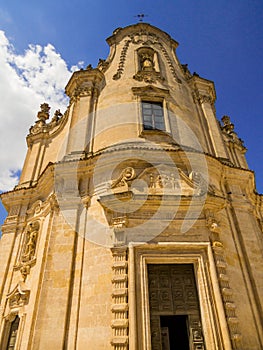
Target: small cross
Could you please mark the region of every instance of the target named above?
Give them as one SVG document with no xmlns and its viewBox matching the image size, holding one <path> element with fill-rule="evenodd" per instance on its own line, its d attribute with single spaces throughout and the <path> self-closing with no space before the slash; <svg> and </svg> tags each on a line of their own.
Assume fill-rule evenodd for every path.
<svg viewBox="0 0 263 350">
<path fill-rule="evenodd" d="M 140 14 L 133 16 L 136 17 L 139 19 L 139 22 L 143 22 L 144 17 L 149 17 L 147 15 L 143 14 Z"/>
</svg>

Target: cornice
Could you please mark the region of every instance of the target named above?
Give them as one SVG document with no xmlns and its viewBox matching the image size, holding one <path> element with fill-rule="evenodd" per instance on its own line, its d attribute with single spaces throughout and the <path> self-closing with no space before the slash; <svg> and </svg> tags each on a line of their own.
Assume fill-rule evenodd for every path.
<svg viewBox="0 0 263 350">
<path fill-rule="evenodd" d="M 90 67 L 87 67 L 87 69 L 74 72 L 70 79 L 65 88 L 65 93 L 71 98 L 77 98 L 83 96 L 87 96 L 91 94 L 93 90 L 97 90 L 97 92 L 99 92 L 101 83 L 104 79 L 104 75 L 102 71 L 100 69 L 96 68 L 94 69 Z"/>
</svg>

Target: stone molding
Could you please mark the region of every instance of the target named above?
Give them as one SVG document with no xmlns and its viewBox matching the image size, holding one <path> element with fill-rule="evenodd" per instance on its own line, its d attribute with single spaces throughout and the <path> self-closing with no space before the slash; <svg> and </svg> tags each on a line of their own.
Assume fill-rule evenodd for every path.
<svg viewBox="0 0 263 350">
<path fill-rule="evenodd" d="M 129 315 L 128 296 L 128 253 L 126 247 L 117 247 L 111 249 L 113 258 L 113 262 L 112 269 L 113 273 L 112 280 L 112 305 L 111 309 L 112 313 L 112 321 L 111 326 L 113 331 L 113 335 L 111 341 L 112 348 L 115 350 L 128 350 L 129 338 L 129 320 L 128 313 Z"/>
<path fill-rule="evenodd" d="M 227 263 L 225 257 L 225 249 L 220 237 L 221 232 L 221 228 L 219 222 L 215 218 L 215 213 L 207 211 L 206 214 L 206 220 L 207 226 L 210 232 L 210 237 L 212 248 L 214 258 L 218 277 L 221 294 L 225 311 L 226 317 L 227 322 L 232 342 L 233 350 L 242 350 L 242 339 L 241 335 L 239 331 L 239 323 L 238 319 L 236 315 L 236 306 L 233 300 L 233 293 L 229 282 L 229 278 L 227 274 Z"/>
<path fill-rule="evenodd" d="M 137 294 L 138 329 L 142 344 L 142 349 L 151 349 L 150 311 L 148 302 L 149 298 L 149 292 L 148 283 L 147 264 L 193 264 L 195 272 L 196 282 L 199 298 L 202 325 L 204 337 L 204 349 L 215 350 L 219 350 L 232 349 L 229 335 L 226 331 L 225 318 L 223 314 L 223 305 L 218 302 L 218 295 L 215 289 L 217 285 L 217 278 L 213 271 L 211 264 L 214 265 L 210 244 L 209 242 L 160 242 L 156 244 L 146 245 L 139 245 L 134 241 L 135 258 L 139 263 L 136 274 Z M 198 334 L 196 333 L 196 342 L 198 339 Z"/>
</svg>

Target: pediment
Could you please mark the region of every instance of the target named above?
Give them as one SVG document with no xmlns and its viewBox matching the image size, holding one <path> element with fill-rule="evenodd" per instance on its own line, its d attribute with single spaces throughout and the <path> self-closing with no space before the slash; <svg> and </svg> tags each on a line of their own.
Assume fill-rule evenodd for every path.
<svg viewBox="0 0 263 350">
<path fill-rule="evenodd" d="M 144 190 L 147 190 L 149 194 L 154 195 L 162 194 L 169 195 L 168 194 L 182 196 L 180 195 L 191 196 L 197 193 L 197 188 L 194 182 L 180 169 L 176 167 L 161 164 L 157 166 L 145 169 L 138 177 L 138 180 L 142 180 L 142 183 L 144 183 Z"/>
<path fill-rule="evenodd" d="M 135 170 L 131 167 L 125 168 L 117 179 L 113 180 L 109 190 L 112 194 L 128 192 L 128 191 L 134 194 L 162 195 L 185 196 L 193 196 L 205 194 L 209 188 L 208 184 L 204 179 L 201 174 L 194 172 L 190 173 L 189 175 L 185 173 L 179 168 L 175 166 L 163 164 L 158 164 L 158 165 L 144 169 L 141 173 L 137 174 Z"/>
</svg>

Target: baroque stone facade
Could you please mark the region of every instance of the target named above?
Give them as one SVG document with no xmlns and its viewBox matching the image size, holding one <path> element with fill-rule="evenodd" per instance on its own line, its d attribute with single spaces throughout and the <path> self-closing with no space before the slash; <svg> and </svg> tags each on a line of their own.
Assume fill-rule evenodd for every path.
<svg viewBox="0 0 263 350">
<path fill-rule="evenodd" d="M 64 115 L 58 109 L 49 123 L 50 108 L 46 103 L 42 104 L 35 124 L 31 127 L 27 138 L 28 150 L 19 184 L 11 191 L 0 195 L 8 212 L 0 242 L 0 348 L 20 350 L 64 349 L 161 350 L 179 349 L 184 350 L 259 350 L 263 348 L 262 310 L 263 294 L 263 244 L 262 227 L 263 211 L 262 196 L 256 192 L 254 174 L 247 166 L 243 142 L 236 133 L 229 117 L 224 115 L 221 123 L 217 120 L 214 104 L 216 95 L 213 82 L 190 72 L 185 64 L 181 64 L 176 55 L 177 42 L 161 30 L 146 23 L 141 23 L 123 28 L 117 28 L 107 40 L 111 52 L 106 60 L 100 59 L 97 68 L 90 67 L 72 74 L 65 91 L 71 101 Z"/>
</svg>

